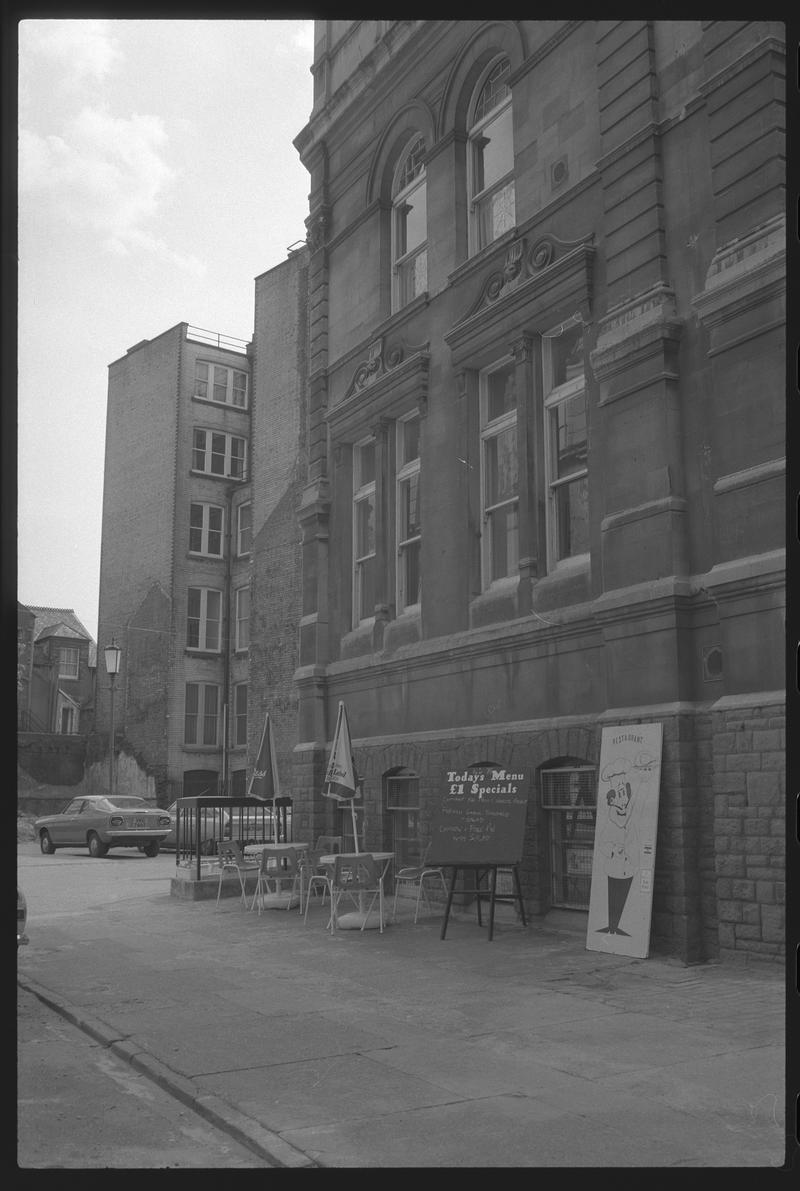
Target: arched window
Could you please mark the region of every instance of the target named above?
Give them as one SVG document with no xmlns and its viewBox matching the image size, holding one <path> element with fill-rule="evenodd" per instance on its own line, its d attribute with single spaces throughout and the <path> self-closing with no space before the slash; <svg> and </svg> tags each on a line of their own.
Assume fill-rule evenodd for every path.
<svg viewBox="0 0 800 1191">
<path fill-rule="evenodd" d="M 409 146 L 401 158 L 395 177 L 392 191 L 393 207 L 392 216 L 393 310 L 399 310 L 427 289 L 427 211 L 426 207 L 425 142 L 418 136 Z"/>
<path fill-rule="evenodd" d="M 510 64 L 508 58 L 502 58 L 491 67 L 477 93 L 470 123 L 469 183 L 470 195 L 470 251 L 474 254 L 515 225 L 514 155 L 511 93 L 508 83 Z"/>
</svg>

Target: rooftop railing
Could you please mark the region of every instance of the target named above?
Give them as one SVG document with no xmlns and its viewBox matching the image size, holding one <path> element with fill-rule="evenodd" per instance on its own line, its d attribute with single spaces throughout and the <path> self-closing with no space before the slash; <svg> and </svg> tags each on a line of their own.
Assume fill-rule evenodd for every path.
<svg viewBox="0 0 800 1191">
<path fill-rule="evenodd" d="M 206 343 L 221 348 L 246 354 L 249 345 L 248 341 L 208 330 L 187 325 L 186 339 Z"/>
</svg>

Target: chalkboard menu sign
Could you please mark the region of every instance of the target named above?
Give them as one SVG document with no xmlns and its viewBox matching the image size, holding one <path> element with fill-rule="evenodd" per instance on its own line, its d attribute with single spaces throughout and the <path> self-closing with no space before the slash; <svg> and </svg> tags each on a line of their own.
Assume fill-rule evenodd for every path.
<svg viewBox="0 0 800 1191">
<path fill-rule="evenodd" d="M 428 863 L 455 866 L 475 864 L 510 865 L 520 863 L 522 856 L 528 795 L 528 783 L 524 774 L 497 768 L 472 771 L 448 771 L 447 776 L 447 789 L 440 809 L 433 819 L 431 848 Z"/>
</svg>

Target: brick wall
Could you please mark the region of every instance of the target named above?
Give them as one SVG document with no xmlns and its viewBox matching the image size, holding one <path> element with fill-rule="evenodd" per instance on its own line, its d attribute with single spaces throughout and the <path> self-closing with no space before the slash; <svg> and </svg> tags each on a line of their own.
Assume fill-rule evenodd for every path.
<svg viewBox="0 0 800 1191">
<path fill-rule="evenodd" d="M 652 952 L 674 955 L 689 963 L 730 956 L 778 959 L 783 955 L 784 903 L 784 707 L 776 704 L 758 709 L 740 708 L 665 716 L 651 937 Z M 358 815 L 367 818 L 366 849 L 389 846 L 389 825 L 382 807 L 382 777 L 392 767 L 408 767 L 419 775 L 421 838 L 426 838 L 441 799 L 444 772 L 490 758 L 531 775 L 531 791 L 520 876 L 527 912 L 534 917 L 548 910 L 548 864 L 545 813 L 541 810 L 538 769 L 560 757 L 597 765 L 601 733 L 599 724 L 574 722 L 568 727 L 554 724 L 546 730 L 505 731 L 437 738 L 430 734 L 354 747 L 358 769 L 364 780 L 364 798 Z M 335 804 L 321 795 L 326 756 L 322 750 L 309 748 L 296 752 L 293 772 L 295 837 L 312 839 L 335 828 Z"/>
<path fill-rule="evenodd" d="M 785 911 L 785 724 L 783 704 L 749 706 L 743 703 L 713 712 L 713 731 L 716 900 L 719 918 L 719 950 L 722 958 L 766 957 L 779 959 L 784 955 Z"/>
<path fill-rule="evenodd" d="M 251 625 L 249 657 L 248 772 L 257 752 L 266 710 L 270 712 L 283 793 L 291 793 L 292 750 L 296 742 L 298 695 L 292 679 L 298 664 L 299 619 L 301 611 L 300 531 L 296 514 L 306 473 L 306 421 L 305 388 L 307 340 L 307 253 L 301 250 L 256 280 L 254 337 L 252 447 L 253 558 L 251 574 Z"/>
</svg>

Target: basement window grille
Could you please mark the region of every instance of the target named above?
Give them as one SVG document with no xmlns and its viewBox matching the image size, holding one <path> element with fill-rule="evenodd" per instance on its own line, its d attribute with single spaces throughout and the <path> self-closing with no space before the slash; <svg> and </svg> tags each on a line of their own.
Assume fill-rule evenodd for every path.
<svg viewBox="0 0 800 1191">
<path fill-rule="evenodd" d="M 550 860 L 550 904 L 554 907 L 584 910 L 588 912 L 596 819 L 597 773 L 593 766 L 566 766 L 541 771 L 541 805 L 546 812 Z"/>
</svg>

